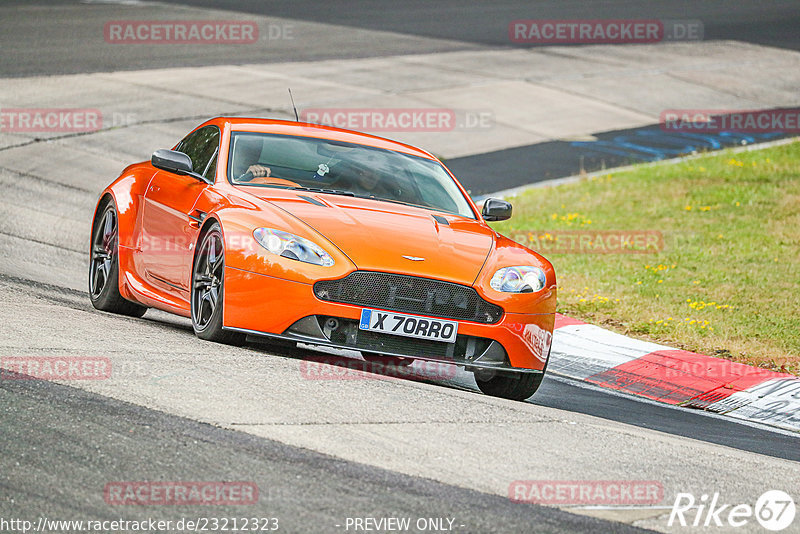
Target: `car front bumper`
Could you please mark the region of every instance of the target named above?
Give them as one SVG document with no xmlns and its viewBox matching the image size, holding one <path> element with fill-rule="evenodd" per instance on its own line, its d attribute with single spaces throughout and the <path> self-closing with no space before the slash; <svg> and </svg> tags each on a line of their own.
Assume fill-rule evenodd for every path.
<svg viewBox="0 0 800 534">
<path fill-rule="evenodd" d="M 398 336 L 360 331 L 358 327 L 362 306 L 323 301 L 315 296 L 312 285 L 227 267 L 225 268 L 224 328 L 249 334 L 291 340 L 305 343 L 455 364 L 471 369 L 507 369 L 519 372 L 543 372 L 549 354 L 555 317 L 555 313 L 505 313 L 499 322 L 491 325 L 469 321 L 459 321 L 457 342 L 449 344 Z"/>
</svg>

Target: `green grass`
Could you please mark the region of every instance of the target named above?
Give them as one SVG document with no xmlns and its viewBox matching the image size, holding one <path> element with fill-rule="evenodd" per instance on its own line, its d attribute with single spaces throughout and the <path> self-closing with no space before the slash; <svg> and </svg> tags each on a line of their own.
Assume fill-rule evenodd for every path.
<svg viewBox="0 0 800 534">
<path fill-rule="evenodd" d="M 736 154 L 726 151 L 675 164 L 645 166 L 554 187 L 533 189 L 513 199 L 515 216 L 509 221 L 493 225 L 497 230 L 524 243 L 526 235 L 545 239 L 549 231 L 578 230 L 591 236 L 594 230 L 646 230 L 662 232 L 664 248 L 646 253 L 544 253 L 556 268 L 559 291 L 559 312 L 633 336 L 775 370 L 800 373 L 800 141 L 786 145 Z"/>
</svg>

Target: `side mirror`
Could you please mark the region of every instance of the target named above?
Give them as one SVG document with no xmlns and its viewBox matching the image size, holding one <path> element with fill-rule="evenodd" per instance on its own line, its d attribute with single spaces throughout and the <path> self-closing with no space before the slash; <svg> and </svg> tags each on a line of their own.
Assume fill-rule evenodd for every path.
<svg viewBox="0 0 800 534">
<path fill-rule="evenodd" d="M 190 174 L 193 170 L 192 162 L 189 156 L 181 152 L 164 149 L 159 149 L 154 152 L 151 158 L 151 162 L 154 167 L 170 172 L 178 174 Z"/>
<path fill-rule="evenodd" d="M 190 176 L 209 185 L 213 185 L 213 179 L 209 179 L 193 171 L 193 165 L 189 156 L 182 152 L 164 149 L 159 149 L 154 152 L 151 158 L 151 164 L 155 167 L 176 174 Z"/>
<path fill-rule="evenodd" d="M 509 202 L 495 198 L 487 198 L 483 204 L 482 215 L 485 221 L 500 221 L 509 219 L 512 214 L 512 206 Z"/>
</svg>

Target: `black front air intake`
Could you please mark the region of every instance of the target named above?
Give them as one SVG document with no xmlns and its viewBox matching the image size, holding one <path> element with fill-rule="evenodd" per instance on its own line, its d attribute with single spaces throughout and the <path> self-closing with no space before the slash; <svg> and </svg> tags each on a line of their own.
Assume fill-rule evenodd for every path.
<svg viewBox="0 0 800 534">
<path fill-rule="evenodd" d="M 418 314 L 448 319 L 472 321 L 488 324 L 498 323 L 504 314 L 502 308 L 486 301 L 480 297 L 474 288 L 458 284 L 425 278 L 403 275 L 365 271 L 356 271 L 344 278 L 337 280 L 320 281 L 314 284 L 314 292 L 319 299 L 327 301 L 413 314 Z"/>
</svg>

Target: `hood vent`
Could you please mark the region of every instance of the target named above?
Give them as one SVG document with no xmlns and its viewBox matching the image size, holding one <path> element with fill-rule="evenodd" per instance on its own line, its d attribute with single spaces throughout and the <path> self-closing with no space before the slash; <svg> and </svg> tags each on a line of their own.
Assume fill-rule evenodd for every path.
<svg viewBox="0 0 800 534">
<path fill-rule="evenodd" d="M 327 205 L 320 201 L 312 197 L 307 196 L 303 195 L 298 195 L 298 198 L 302 199 L 312 204 L 323 207 L 327 207 Z"/>
</svg>

